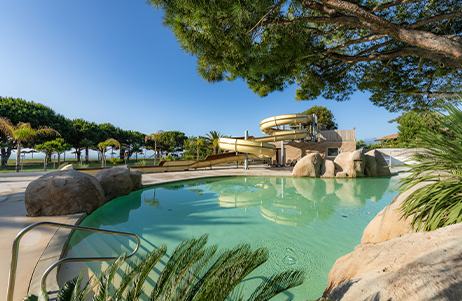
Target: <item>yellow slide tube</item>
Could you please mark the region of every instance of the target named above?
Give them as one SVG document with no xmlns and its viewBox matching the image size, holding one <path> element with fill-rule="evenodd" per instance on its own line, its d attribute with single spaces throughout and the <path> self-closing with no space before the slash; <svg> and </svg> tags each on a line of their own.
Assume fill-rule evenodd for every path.
<svg viewBox="0 0 462 301">
<path fill-rule="evenodd" d="M 272 142 L 297 139 L 302 139 L 308 136 L 309 132 L 305 129 L 292 129 L 288 130 L 284 129 L 284 125 L 295 126 L 307 123 L 311 120 L 310 117 L 304 114 L 288 114 L 284 115 L 280 115 L 267 118 L 261 121 L 260 126 L 260 130 L 269 136 L 254 138 L 248 140 L 231 138 L 220 138 L 218 142 L 219 147 L 224 150 L 253 154 L 261 158 L 268 158 L 273 157 L 276 153 L 276 146 L 267 142 Z"/>
</svg>

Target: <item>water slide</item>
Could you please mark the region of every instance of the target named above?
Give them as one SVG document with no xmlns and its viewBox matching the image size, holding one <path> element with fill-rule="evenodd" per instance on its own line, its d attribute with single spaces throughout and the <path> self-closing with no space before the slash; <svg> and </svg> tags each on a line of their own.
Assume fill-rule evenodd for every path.
<svg viewBox="0 0 462 301">
<path fill-rule="evenodd" d="M 287 114 L 285 115 L 279 115 L 267 118 L 260 122 L 260 128 L 262 132 L 269 136 L 258 137 L 256 138 L 252 137 L 247 140 L 240 138 L 220 138 L 218 144 L 221 149 L 237 152 L 252 154 L 260 158 L 270 158 L 276 155 L 276 146 L 268 142 L 282 141 L 287 140 L 303 139 L 311 134 L 316 135 L 317 127 L 317 118 L 315 115 L 295 114 Z M 306 129 L 301 126 L 308 123 L 312 121 L 314 125 L 312 134 L 308 129 Z M 285 129 L 287 125 L 289 129 Z"/>
<path fill-rule="evenodd" d="M 163 172 L 180 171 L 195 170 L 201 168 L 211 167 L 215 165 L 230 163 L 230 162 L 243 161 L 245 160 L 245 155 L 234 152 L 229 152 L 215 155 L 211 155 L 207 156 L 204 160 L 196 161 L 187 161 L 183 160 L 177 161 L 161 161 L 158 166 L 132 166 L 129 168 L 140 171 L 142 173 L 150 173 Z M 105 168 L 87 168 L 85 169 L 77 169 L 75 170 L 92 175 L 94 175 L 100 171 Z M 62 169 L 68 169 L 72 168 L 72 164 L 67 165 Z M 257 156 L 251 155 L 250 158 L 258 158 Z"/>
<path fill-rule="evenodd" d="M 207 156 L 204 160 L 198 161 L 163 161 L 157 166 L 132 166 L 131 168 L 144 173 L 195 170 L 199 168 L 204 168 L 216 165 L 245 160 L 245 153 L 249 153 L 249 158 L 272 158 L 276 153 L 276 146 L 270 142 L 299 139 L 303 139 L 310 135 L 316 136 L 317 126 L 317 118 L 315 115 L 295 114 L 289 114 L 285 115 L 280 115 L 267 118 L 261 121 L 260 126 L 261 131 L 268 136 L 258 137 L 251 137 L 247 140 L 240 138 L 220 138 L 218 142 L 219 148 L 233 152 Z M 76 169 L 79 171 L 94 175 L 103 168 L 93 168 L 91 169 Z M 311 131 L 302 126 L 310 122 L 314 125 Z"/>
</svg>

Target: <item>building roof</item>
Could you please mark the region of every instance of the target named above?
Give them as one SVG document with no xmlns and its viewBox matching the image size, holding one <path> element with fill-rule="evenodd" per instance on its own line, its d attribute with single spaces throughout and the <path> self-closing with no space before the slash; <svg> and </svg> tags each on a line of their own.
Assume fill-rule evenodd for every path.
<svg viewBox="0 0 462 301">
<path fill-rule="evenodd" d="M 374 141 L 392 140 L 396 140 L 398 138 L 398 134 L 390 134 L 392 135 L 388 135 L 381 138 L 375 139 Z"/>
</svg>

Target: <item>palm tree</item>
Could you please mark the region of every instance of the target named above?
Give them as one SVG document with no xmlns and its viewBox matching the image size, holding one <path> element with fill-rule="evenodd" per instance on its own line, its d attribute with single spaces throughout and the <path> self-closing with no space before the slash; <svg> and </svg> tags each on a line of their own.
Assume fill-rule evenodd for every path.
<svg viewBox="0 0 462 301">
<path fill-rule="evenodd" d="M 412 216 L 412 227 L 421 230 L 430 231 L 438 228 L 457 223 L 462 221 L 462 170 L 462 112 L 452 105 L 445 105 L 444 108 L 449 114 L 435 117 L 440 129 L 426 128 L 418 135 L 417 147 L 425 148 L 425 152 L 414 155 L 410 160 L 417 161 L 417 165 L 412 165 L 409 176 L 401 180 L 401 190 L 405 191 L 422 182 L 429 182 L 430 184 L 416 190 L 408 196 L 400 208 L 404 218 Z"/>
<path fill-rule="evenodd" d="M 207 133 L 205 138 L 207 142 L 207 144 L 212 145 L 213 153 L 213 155 L 217 154 L 218 144 L 218 142 L 219 138 L 224 137 L 224 135 L 217 131 L 209 131 L 211 132 Z"/>
<path fill-rule="evenodd" d="M 157 142 L 160 138 L 160 137 L 163 132 L 164 131 L 160 130 L 156 133 L 152 133 L 146 136 L 145 137 L 145 142 L 147 142 L 149 140 L 154 140 L 155 146 L 155 159 L 156 159 L 157 159 Z M 154 159 L 154 166 L 156 162 Z"/>
<path fill-rule="evenodd" d="M 189 146 L 192 148 L 196 147 L 196 161 L 199 161 L 199 155 L 200 149 L 204 144 L 205 143 L 204 139 L 200 137 L 196 138 L 197 137 L 191 137 L 189 141 Z"/>
<path fill-rule="evenodd" d="M 111 146 L 115 146 L 118 148 L 120 148 L 120 144 L 116 139 L 110 138 L 105 141 L 98 144 L 98 148 L 101 152 L 102 156 L 102 163 L 101 167 L 105 167 L 106 165 L 105 152 L 107 151 L 107 147 Z"/>
<path fill-rule="evenodd" d="M 93 144 L 94 146 L 94 142 L 88 139 L 85 138 L 81 140 L 81 144 L 82 146 L 85 150 L 85 164 L 88 164 L 89 162 L 89 149 Z"/>
<path fill-rule="evenodd" d="M 138 152 L 139 154 L 142 150 L 140 145 L 138 144 L 134 144 L 132 147 L 131 151 L 133 152 L 131 153 L 135 153 L 135 160 L 137 163 L 138 159 Z"/>
<path fill-rule="evenodd" d="M 149 300 L 226 300 L 231 299 L 242 300 L 244 292 L 241 284 L 245 277 L 268 260 L 268 251 L 262 248 L 252 251 L 249 245 L 243 244 L 217 254 L 217 246 L 206 247 L 208 236 L 204 235 L 197 239 L 193 238 L 184 241 L 175 249 L 159 276 L 149 296 Z M 165 246 L 160 246 L 134 267 L 127 267 L 124 273 L 121 269 L 124 262 L 123 255 L 116 260 L 96 279 L 92 279 L 82 286 L 83 271 L 79 276 L 67 282 L 61 289 L 58 295 L 57 301 L 78 300 L 84 300 L 91 291 L 96 291 L 92 300 L 137 300 L 141 295 L 150 293 L 143 291 L 144 283 L 152 269 L 164 256 L 167 250 Z M 298 270 L 288 270 L 263 280 L 250 296 L 248 300 L 267 300 L 286 290 L 304 283 L 305 272 Z M 113 281 L 116 274 L 121 274 L 121 280 L 119 284 L 114 286 Z M 42 287 L 42 294 L 47 298 L 47 294 Z M 34 300 L 29 296 L 27 300 Z"/>
<path fill-rule="evenodd" d="M 10 137 L 16 144 L 16 172 L 19 172 L 20 162 L 20 156 L 21 148 L 23 144 L 31 141 L 37 136 L 48 135 L 55 135 L 60 136 L 59 132 L 51 128 L 45 128 L 33 129 L 29 123 L 20 122 L 16 125 L 14 125 L 6 118 L 0 116 L 0 129 L 5 135 Z"/>
</svg>

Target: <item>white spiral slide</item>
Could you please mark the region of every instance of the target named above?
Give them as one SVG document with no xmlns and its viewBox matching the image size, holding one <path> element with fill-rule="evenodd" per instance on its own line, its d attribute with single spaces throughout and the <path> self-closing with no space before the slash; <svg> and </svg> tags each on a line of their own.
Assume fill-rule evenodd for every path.
<svg viewBox="0 0 462 301">
<path fill-rule="evenodd" d="M 304 139 L 310 134 L 309 130 L 302 128 L 302 125 L 312 121 L 316 123 L 316 117 L 310 116 L 303 114 L 288 114 L 284 115 L 279 115 L 267 118 L 261 121 L 260 126 L 261 131 L 268 136 L 253 138 L 249 138 L 249 140 L 245 140 L 241 138 L 220 138 L 218 142 L 219 147 L 224 150 L 253 154 L 261 158 L 272 158 L 276 153 L 276 145 L 267 142 L 272 142 L 299 139 Z M 286 129 L 285 126 L 289 126 L 290 129 Z"/>
</svg>

